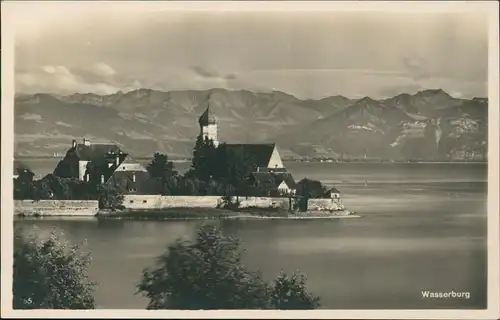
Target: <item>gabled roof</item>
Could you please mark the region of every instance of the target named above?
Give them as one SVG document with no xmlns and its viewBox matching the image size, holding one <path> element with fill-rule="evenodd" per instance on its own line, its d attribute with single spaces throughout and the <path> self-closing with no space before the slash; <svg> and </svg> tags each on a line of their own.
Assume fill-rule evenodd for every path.
<svg viewBox="0 0 500 320">
<path fill-rule="evenodd" d="M 267 189 L 275 189 L 284 181 L 290 189 L 296 189 L 296 183 L 291 173 L 287 172 L 280 172 L 276 173 L 266 172 L 255 172 L 251 174 L 254 180 L 254 181 L 258 183 L 262 188 Z"/>
<path fill-rule="evenodd" d="M 275 144 L 273 143 L 271 144 L 227 144 L 225 145 L 228 151 L 229 150 L 242 151 L 252 158 L 253 164 L 258 167 L 267 167 L 269 163 L 270 159 L 275 148 Z"/>
<path fill-rule="evenodd" d="M 340 192 L 337 188 L 333 187 L 329 189 L 328 189 L 326 193 L 327 194 L 335 193 L 339 193 L 340 195 Z"/>
<path fill-rule="evenodd" d="M 278 184 L 278 185 L 282 183 L 284 181 L 290 189 L 296 189 L 296 183 L 291 173 L 287 172 L 281 172 L 277 173 L 274 173 L 275 179 Z"/>
<path fill-rule="evenodd" d="M 156 182 L 151 177 L 148 172 L 140 171 L 115 171 L 112 176 L 108 179 L 106 183 L 115 185 L 121 188 L 124 193 L 145 194 L 156 194 Z M 133 178 L 135 174 L 135 183 Z"/>
<path fill-rule="evenodd" d="M 74 150 L 73 150 L 77 156 L 81 161 L 93 161 L 97 160 L 102 159 L 108 155 L 108 153 L 116 153 L 120 152 L 120 148 L 114 144 L 100 144 L 102 143 L 97 144 L 93 144 L 87 145 L 81 144 L 77 144 Z"/>
<path fill-rule="evenodd" d="M 210 108 L 210 106 L 207 106 L 207 108 L 204 113 L 200 116 L 199 120 L 199 124 L 201 125 L 216 124 L 217 122 L 215 115 Z"/>
</svg>

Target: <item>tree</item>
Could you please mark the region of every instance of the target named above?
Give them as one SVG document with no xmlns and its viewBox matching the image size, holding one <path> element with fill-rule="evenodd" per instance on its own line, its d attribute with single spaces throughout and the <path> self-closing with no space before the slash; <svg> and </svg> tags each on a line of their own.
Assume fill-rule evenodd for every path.
<svg viewBox="0 0 500 320">
<path fill-rule="evenodd" d="M 116 186 L 107 184 L 103 184 L 98 187 L 98 196 L 99 208 L 104 209 L 109 209 L 114 211 L 117 209 L 123 208 L 123 204 L 124 196 Z"/>
<path fill-rule="evenodd" d="M 243 264 L 239 240 L 233 237 L 223 235 L 220 229 L 211 225 L 204 225 L 199 228 L 195 241 L 186 241 L 178 240 L 173 244 L 169 246 L 167 251 L 158 258 L 157 263 L 154 267 L 145 269 L 137 292 L 142 294 L 150 300 L 146 309 L 257 309 L 278 308 L 309 309 L 319 307 L 319 299 L 306 292 L 305 287 L 305 278 L 294 273 L 290 278 L 285 275 L 280 276 L 272 285 L 266 283 L 258 272 L 249 271 Z"/>
<path fill-rule="evenodd" d="M 282 272 L 277 278 L 274 283 L 271 295 L 271 302 L 274 308 L 279 309 L 314 309 L 319 307 L 319 297 L 307 292 L 305 283 L 307 278 L 304 274 L 298 272 L 291 275 L 290 277 Z"/>
<path fill-rule="evenodd" d="M 51 199 L 62 200 L 68 200 L 72 198 L 71 190 L 68 184 L 66 179 L 58 177 L 52 174 L 49 174 L 42 178 L 42 183 L 44 183 L 50 191 L 51 196 L 50 197 Z"/>
<path fill-rule="evenodd" d="M 319 181 L 318 181 L 305 178 L 298 182 L 297 192 L 300 195 L 307 198 L 320 198 L 324 196 L 327 191 L 327 188 Z"/>
<path fill-rule="evenodd" d="M 268 287 L 259 274 L 247 270 L 241 262 L 241 253 L 238 247 L 239 243 L 237 239 L 223 236 L 221 232 L 213 226 L 206 225 L 201 227 L 194 242 L 179 240 L 169 247 L 167 252 L 159 257 L 156 268 L 144 270 L 141 282 L 138 287 L 138 293 L 142 293 L 150 300 L 147 309 L 235 309 L 268 308 Z"/>
<path fill-rule="evenodd" d="M 91 260 L 90 254 L 82 251 L 79 245 L 70 246 L 67 242 L 61 240 L 54 231 L 47 240 L 40 239 L 36 234 L 26 237 L 20 232 L 16 232 L 14 240 L 13 300 L 13 309 L 93 309 L 95 306 L 93 293 L 97 284 L 89 280 L 87 271 Z"/>
<path fill-rule="evenodd" d="M 168 155 L 159 153 L 155 153 L 151 162 L 147 165 L 147 170 L 151 177 L 156 181 L 157 187 L 157 191 L 164 195 L 168 195 L 175 194 L 175 189 L 177 185 L 177 179 L 178 172 L 174 168 L 173 162 L 168 161 Z"/>
<path fill-rule="evenodd" d="M 30 198 L 34 200 L 41 200 L 52 199 L 53 197 L 53 192 L 48 181 L 43 179 L 39 180 L 37 180 L 32 183 L 31 193 L 31 197 Z"/>
<path fill-rule="evenodd" d="M 233 186 L 237 195 L 240 195 L 246 188 L 249 184 L 248 178 L 254 170 L 254 163 L 249 154 L 247 154 L 243 148 L 227 148 L 226 144 L 222 144 L 216 149 L 215 160 L 215 167 L 214 165 L 216 179 L 225 184 L 229 184 Z"/>
<path fill-rule="evenodd" d="M 177 175 L 177 171 L 174 170 L 174 166 L 172 162 L 168 160 L 168 155 L 159 153 L 155 153 L 151 162 L 147 165 L 147 170 L 152 178 L 159 178 L 164 181 L 169 178 L 173 176 Z"/>
<path fill-rule="evenodd" d="M 201 134 L 197 138 L 193 151 L 192 163 L 191 168 L 191 174 L 198 179 L 203 181 L 208 182 L 214 174 L 214 170 L 216 165 L 215 161 L 215 157 L 216 149 L 213 140 L 207 137 L 203 138 Z"/>
<path fill-rule="evenodd" d="M 18 177 L 14 181 L 14 199 L 18 200 L 27 199 L 31 197 L 32 189 L 33 179 L 35 175 L 30 169 L 25 168 L 18 170 Z"/>
</svg>

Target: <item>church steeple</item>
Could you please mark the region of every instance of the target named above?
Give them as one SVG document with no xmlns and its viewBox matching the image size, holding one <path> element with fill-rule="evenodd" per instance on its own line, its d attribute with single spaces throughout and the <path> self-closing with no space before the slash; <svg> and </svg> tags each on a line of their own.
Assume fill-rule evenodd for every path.
<svg viewBox="0 0 500 320">
<path fill-rule="evenodd" d="M 217 120 L 214 113 L 212 111 L 210 107 L 210 104 L 208 104 L 207 108 L 204 113 L 200 116 L 199 121 L 200 126 L 205 126 L 217 124 Z"/>
<path fill-rule="evenodd" d="M 200 134 L 204 140 L 206 136 L 209 139 L 213 140 L 215 146 L 217 147 L 218 145 L 217 130 L 218 132 L 217 123 L 217 119 L 212 111 L 210 107 L 210 102 L 206 109 L 199 119 L 200 130 Z"/>
</svg>

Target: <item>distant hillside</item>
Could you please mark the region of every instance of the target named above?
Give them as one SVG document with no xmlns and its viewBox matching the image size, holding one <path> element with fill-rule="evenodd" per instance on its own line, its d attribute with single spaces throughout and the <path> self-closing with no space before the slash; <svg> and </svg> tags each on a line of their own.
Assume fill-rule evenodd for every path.
<svg viewBox="0 0 500 320">
<path fill-rule="evenodd" d="M 318 100 L 301 100 L 284 92 L 260 93 L 215 89 L 204 91 L 180 91 L 164 92 L 146 89 L 141 89 L 125 93 L 120 92 L 105 96 L 93 94 L 75 94 L 68 96 L 59 96 L 51 94 L 17 95 L 15 99 L 15 152 L 19 155 L 39 156 L 65 152 L 73 139 L 80 140 L 85 137 L 95 141 L 114 141 L 136 156 L 141 157 L 149 156 L 156 151 L 167 153 L 174 157 L 190 157 L 195 138 L 199 131 L 197 119 L 209 102 L 218 118 L 220 140 L 231 142 L 277 142 L 283 156 L 297 157 L 316 156 L 344 158 L 380 158 L 400 160 L 482 160 L 486 153 L 487 114 L 488 100 L 484 98 L 476 98 L 469 100 L 453 98 L 441 90 L 425 90 L 414 95 L 402 94 L 389 99 L 375 100 L 368 97 L 361 99 L 351 99 L 341 96 L 333 96 Z"/>
</svg>

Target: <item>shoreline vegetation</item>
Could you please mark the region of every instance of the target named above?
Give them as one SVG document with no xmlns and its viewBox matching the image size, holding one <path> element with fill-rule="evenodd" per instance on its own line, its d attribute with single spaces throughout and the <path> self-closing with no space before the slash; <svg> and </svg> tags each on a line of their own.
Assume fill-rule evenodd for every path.
<svg viewBox="0 0 500 320">
<path fill-rule="evenodd" d="M 328 219 L 351 218 L 359 218 L 361 216 L 347 210 L 323 211 L 314 211 L 290 213 L 288 210 L 280 208 L 260 208 L 256 207 L 240 208 L 236 210 L 217 208 L 201 208 L 179 207 L 177 208 L 151 209 L 127 209 L 116 211 L 101 209 L 95 216 L 59 216 L 35 214 L 31 215 L 19 214 L 14 217 L 19 220 L 28 219 L 55 219 L 59 220 L 84 219 L 111 220 L 148 220 L 152 221 L 173 220 L 201 220 L 224 219 L 258 220 L 277 219 L 287 219 L 291 220 L 298 219 L 302 220 L 307 219 Z"/>
</svg>

